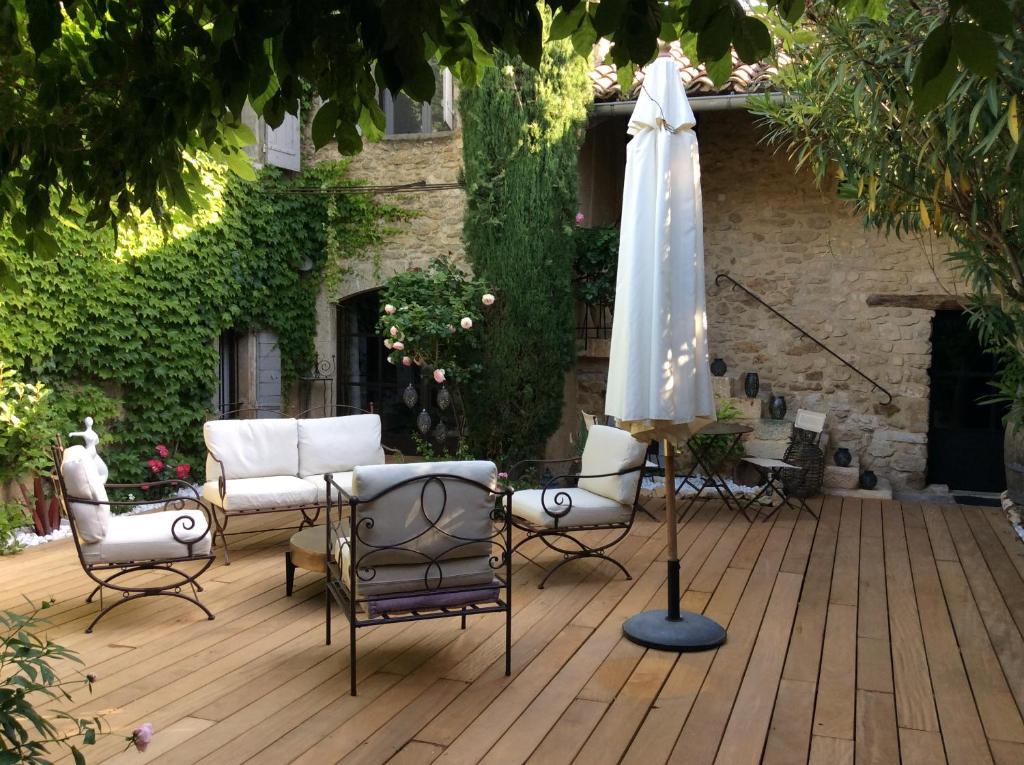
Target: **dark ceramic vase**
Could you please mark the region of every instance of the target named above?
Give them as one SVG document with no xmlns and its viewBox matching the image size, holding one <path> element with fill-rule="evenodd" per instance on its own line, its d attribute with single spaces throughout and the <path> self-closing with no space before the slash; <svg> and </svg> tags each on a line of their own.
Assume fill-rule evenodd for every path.
<svg viewBox="0 0 1024 765">
<path fill-rule="evenodd" d="M 720 358 L 715 358 L 710 364 L 710 370 L 712 375 L 718 377 L 724 376 L 727 370 L 726 362 Z"/>
<path fill-rule="evenodd" d="M 842 447 L 836 449 L 833 456 L 834 463 L 840 467 L 848 467 L 852 462 L 852 455 L 848 448 Z"/>
<path fill-rule="evenodd" d="M 747 397 L 752 399 L 757 397 L 759 390 L 759 375 L 755 372 L 749 372 L 745 374 L 744 383 L 744 390 Z"/>
<path fill-rule="evenodd" d="M 859 481 L 860 488 L 867 490 L 871 490 L 876 487 L 878 480 L 876 475 L 872 470 L 867 470 L 861 473 Z"/>
<path fill-rule="evenodd" d="M 780 420 L 784 419 L 787 411 L 787 406 L 784 396 L 780 395 L 772 395 L 769 404 L 769 412 L 771 419 Z"/>
</svg>

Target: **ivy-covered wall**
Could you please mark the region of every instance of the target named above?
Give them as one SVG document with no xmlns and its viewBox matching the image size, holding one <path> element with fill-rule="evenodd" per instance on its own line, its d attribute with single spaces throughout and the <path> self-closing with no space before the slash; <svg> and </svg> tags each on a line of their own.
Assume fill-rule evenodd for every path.
<svg viewBox="0 0 1024 765">
<path fill-rule="evenodd" d="M 475 452 L 510 459 L 538 455 L 561 421 L 565 372 L 574 359 L 574 328 L 572 282 L 574 247 L 572 234 L 577 202 L 577 156 L 592 95 L 587 60 L 575 53 L 567 40 L 546 45 L 539 71 L 497 53 L 495 67 L 487 70 L 478 86 L 464 90 L 460 100 L 464 147 L 464 170 L 467 200 L 464 235 L 468 259 L 478 277 L 496 289 L 500 308 L 484 329 L 484 375 L 466 394 L 471 443 Z"/>
<path fill-rule="evenodd" d="M 97 422 L 104 456 L 111 468 L 111 480 L 145 480 L 145 462 L 157 442 L 177 447 L 177 461 L 190 462 L 200 476 L 203 464 L 202 423 L 210 416 L 218 372 L 217 338 L 224 330 L 269 329 L 278 336 L 285 385 L 311 366 L 316 323 L 315 300 L 330 249 L 355 250 L 379 240 L 380 209 L 363 196 L 292 193 L 294 189 L 342 183 L 343 165 L 322 164 L 293 179 L 267 168 L 253 184 L 231 176 L 217 165 L 203 167 L 209 192 L 194 218 L 176 222 L 168 238 L 154 225 L 143 223 L 133 230 L 90 232 L 81 220 L 67 219 L 55 232 L 60 251 L 52 259 L 27 255 L 9 231 L 0 230 L 0 260 L 10 277 L 0 293 L 0 360 L 20 370 L 23 379 L 44 381 L 55 387 L 63 408 L 77 420 L 98 406 L 96 386 L 106 393 L 117 419 Z M 307 258 L 313 270 L 300 270 Z"/>
</svg>

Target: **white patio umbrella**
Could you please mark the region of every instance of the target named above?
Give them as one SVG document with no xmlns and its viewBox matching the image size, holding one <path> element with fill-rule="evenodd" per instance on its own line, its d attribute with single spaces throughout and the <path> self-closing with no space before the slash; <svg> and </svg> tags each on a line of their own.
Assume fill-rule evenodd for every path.
<svg viewBox="0 0 1024 765">
<path fill-rule="evenodd" d="M 674 61 L 665 52 L 649 65 L 627 130 L 633 137 L 627 148 L 616 293 L 605 409 L 625 429 L 641 440 L 658 438 L 664 441 L 668 548 L 668 609 L 642 613 L 627 620 L 623 631 L 632 641 L 654 648 L 689 650 L 716 646 L 725 640 L 725 629 L 700 614 L 680 613 L 674 465 L 675 447 L 716 417 L 707 355 L 701 190 L 697 139 L 693 131 L 695 121 Z"/>
</svg>

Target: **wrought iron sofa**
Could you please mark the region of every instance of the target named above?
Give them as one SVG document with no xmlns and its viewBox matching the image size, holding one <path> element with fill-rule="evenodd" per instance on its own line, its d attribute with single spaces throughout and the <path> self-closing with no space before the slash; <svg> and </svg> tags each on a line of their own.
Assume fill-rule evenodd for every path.
<svg viewBox="0 0 1024 765">
<path fill-rule="evenodd" d="M 337 485 L 350 489 L 354 466 L 384 464 L 385 454 L 381 442 L 381 421 L 377 414 L 355 414 L 343 416 L 308 419 L 276 418 L 216 420 L 204 423 L 204 437 L 207 448 L 206 479 L 202 495 L 212 508 L 216 534 L 223 546 L 225 565 L 230 563 L 226 530 L 230 517 L 284 511 L 300 512 L 303 516 L 299 528 L 314 524 L 320 512 L 328 503 L 324 474 L 331 473 Z"/>
<path fill-rule="evenodd" d="M 568 562 L 590 557 L 610 561 L 630 579 L 630 574 L 623 564 L 607 552 L 628 534 L 641 507 L 639 501 L 642 476 L 646 466 L 647 444 L 638 441 L 625 431 L 614 427 L 594 424 L 590 427 L 582 456 L 556 460 L 532 460 L 520 462 L 510 472 L 515 480 L 525 467 L 555 464 L 570 465 L 567 473 L 546 478 L 542 489 L 516 490 L 512 497 L 512 524 L 526 534 L 513 548 L 514 553 L 531 540 L 538 540 L 550 549 L 562 555 L 562 559 L 546 573 L 538 587 L 543 588 L 550 576 Z M 595 545 L 593 537 L 585 532 L 619 532 Z M 581 465 L 579 473 L 571 470 L 578 461 Z"/>
<path fill-rule="evenodd" d="M 214 614 L 197 599 L 202 588 L 197 580 L 213 563 L 211 523 L 207 510 L 193 488 L 186 482 L 174 480 L 148 483 L 147 487 L 191 490 L 195 497 L 173 497 L 162 500 L 164 510 L 136 515 L 113 515 L 111 506 L 127 508 L 153 503 L 153 499 L 117 500 L 108 498 L 107 489 L 142 491 L 142 484 L 105 484 L 96 469 L 94 457 L 80 444 L 64 448 L 59 439 L 53 450 L 54 466 L 53 483 L 64 514 L 68 518 L 82 569 L 97 584 L 85 602 L 91 602 L 99 593 L 101 610 L 84 631 L 90 634 L 99 620 L 116 607 L 140 598 L 160 595 L 180 598 L 197 605 L 212 621 Z M 105 588 L 120 593 L 121 597 L 104 607 L 103 596 Z M 160 575 L 143 581 L 121 579 L 127 575 L 143 572 Z M 191 595 L 180 592 L 186 587 L 192 590 Z"/>
<path fill-rule="evenodd" d="M 338 603 L 347 616 L 350 633 L 350 692 L 356 694 L 357 662 L 356 629 L 381 624 L 459 616 L 464 629 L 467 616 L 498 612 L 505 613 L 505 672 L 510 673 L 511 627 L 511 525 L 509 521 L 511 490 L 498 486 L 495 464 L 484 461 L 469 461 L 367 466 L 356 466 L 349 486 L 330 474 L 324 477 L 330 501 L 325 528 L 325 548 L 327 560 L 326 641 L 330 645 L 332 600 Z"/>
</svg>

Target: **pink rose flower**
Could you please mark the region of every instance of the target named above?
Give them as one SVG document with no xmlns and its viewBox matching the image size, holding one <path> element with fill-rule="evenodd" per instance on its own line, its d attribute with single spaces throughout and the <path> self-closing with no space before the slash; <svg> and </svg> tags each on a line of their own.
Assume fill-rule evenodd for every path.
<svg viewBox="0 0 1024 765">
<path fill-rule="evenodd" d="M 156 453 L 162 458 L 167 458 L 169 455 L 169 450 L 165 445 L 161 444 L 156 444 L 155 449 Z"/>
<path fill-rule="evenodd" d="M 440 384 L 444 383 L 446 379 L 445 370 L 443 369 L 435 369 L 433 373 L 433 377 L 436 383 Z"/>
<path fill-rule="evenodd" d="M 412 362 L 412 361 L 411 357 L 407 356 L 403 356 L 402 359 L 402 364 L 407 367 L 411 366 Z"/>
<path fill-rule="evenodd" d="M 385 339 L 383 345 L 388 349 L 392 349 L 393 347 L 393 341 L 390 339 Z"/>
<path fill-rule="evenodd" d="M 494 304 L 495 300 L 495 295 L 487 293 L 482 296 L 482 303 L 486 306 L 490 306 Z"/>
<path fill-rule="evenodd" d="M 393 337 L 397 337 L 399 333 L 399 329 L 395 326 L 391 326 L 389 331 L 391 336 Z"/>
<path fill-rule="evenodd" d="M 385 313 L 389 315 L 395 314 L 397 309 L 394 305 L 390 304 L 386 304 L 384 308 Z"/>
<path fill-rule="evenodd" d="M 153 458 L 148 461 L 148 465 L 152 473 L 156 474 L 160 472 L 164 468 L 164 464 L 160 459 Z"/>
<path fill-rule="evenodd" d="M 191 468 L 189 464 L 183 463 L 176 466 L 176 475 L 179 480 L 184 480 L 189 476 Z"/>
<path fill-rule="evenodd" d="M 472 328 L 473 324 L 472 319 L 468 317 L 461 318 L 460 324 L 463 329 L 468 330 Z"/>
<path fill-rule="evenodd" d="M 497 475 L 498 478 L 503 480 L 508 478 L 508 473 L 506 472 L 498 472 Z"/>
<path fill-rule="evenodd" d="M 148 491 L 150 487 L 150 484 L 146 483 L 140 484 L 140 488 L 144 491 Z"/>
<path fill-rule="evenodd" d="M 149 723 L 144 723 L 133 731 L 131 741 L 139 752 L 144 752 L 150 743 L 153 737 L 153 726 Z"/>
<path fill-rule="evenodd" d="M 391 347 L 395 350 L 400 351 L 404 350 L 404 343 L 400 341 L 395 341 Z"/>
<path fill-rule="evenodd" d="M 583 224 L 585 220 L 585 215 L 581 212 L 577 212 L 575 218 L 575 222 L 578 227 Z"/>
</svg>

